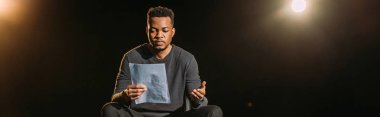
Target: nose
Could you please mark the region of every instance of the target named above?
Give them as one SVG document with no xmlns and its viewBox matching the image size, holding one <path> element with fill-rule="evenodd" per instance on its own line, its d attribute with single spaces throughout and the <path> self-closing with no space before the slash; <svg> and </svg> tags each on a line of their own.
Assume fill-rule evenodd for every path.
<svg viewBox="0 0 380 117">
<path fill-rule="evenodd" d="M 158 31 L 158 32 L 155 37 L 155 38 L 160 39 L 160 38 L 164 38 L 164 33 L 162 31 Z"/>
</svg>

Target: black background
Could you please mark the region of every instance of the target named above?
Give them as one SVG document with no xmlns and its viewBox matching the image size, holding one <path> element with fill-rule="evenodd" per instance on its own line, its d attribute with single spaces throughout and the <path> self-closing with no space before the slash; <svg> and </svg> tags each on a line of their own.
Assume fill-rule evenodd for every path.
<svg viewBox="0 0 380 117">
<path fill-rule="evenodd" d="M 207 96 L 210 100 L 209 104 L 218 105 L 223 109 L 225 116 L 257 116 L 262 117 L 281 116 L 294 117 L 361 116 L 379 115 L 380 106 L 379 79 L 380 22 L 379 3 L 374 0 L 309 0 L 310 5 L 304 13 L 298 14 L 287 11 L 291 0 L 175 0 L 171 1 L 163 0 L 63 0 L 59 1 L 47 0 L 28 1 L 24 16 L 17 24 L 6 20 L 0 20 L 0 41 L 1 45 L 0 50 L 0 81 L 1 117 L 61 116 L 100 116 L 100 110 L 103 104 L 109 101 L 112 93 L 115 79 L 122 56 L 125 52 L 138 45 L 146 42 L 145 28 L 146 24 L 146 13 L 149 7 L 161 5 L 172 8 L 176 14 L 175 19 L 176 34 L 173 39 L 173 43 L 193 53 L 198 61 L 201 78 L 207 81 Z"/>
</svg>

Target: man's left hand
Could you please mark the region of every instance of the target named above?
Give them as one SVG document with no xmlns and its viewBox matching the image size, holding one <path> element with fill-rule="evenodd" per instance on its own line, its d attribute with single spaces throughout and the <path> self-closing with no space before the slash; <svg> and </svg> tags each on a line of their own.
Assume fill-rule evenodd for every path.
<svg viewBox="0 0 380 117">
<path fill-rule="evenodd" d="M 194 89 L 191 94 L 192 94 L 193 99 L 202 100 L 203 100 L 204 97 L 206 93 L 206 81 L 203 81 L 201 85 L 198 89 Z"/>
</svg>

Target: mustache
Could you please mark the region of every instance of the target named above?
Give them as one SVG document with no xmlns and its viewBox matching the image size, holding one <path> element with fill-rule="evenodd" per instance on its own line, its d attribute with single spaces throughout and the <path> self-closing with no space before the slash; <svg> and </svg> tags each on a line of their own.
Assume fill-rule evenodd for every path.
<svg viewBox="0 0 380 117">
<path fill-rule="evenodd" d="M 161 42 L 165 43 L 165 41 L 160 40 L 156 40 L 152 42 L 156 43 Z"/>
</svg>

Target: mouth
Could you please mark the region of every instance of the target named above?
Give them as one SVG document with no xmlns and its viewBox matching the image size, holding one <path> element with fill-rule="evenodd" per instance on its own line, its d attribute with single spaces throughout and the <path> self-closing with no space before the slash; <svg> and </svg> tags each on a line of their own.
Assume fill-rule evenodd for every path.
<svg viewBox="0 0 380 117">
<path fill-rule="evenodd" d="M 163 45 L 166 43 L 162 41 L 155 41 L 154 44 L 158 46 Z"/>
</svg>

